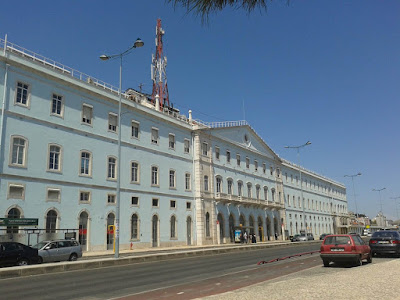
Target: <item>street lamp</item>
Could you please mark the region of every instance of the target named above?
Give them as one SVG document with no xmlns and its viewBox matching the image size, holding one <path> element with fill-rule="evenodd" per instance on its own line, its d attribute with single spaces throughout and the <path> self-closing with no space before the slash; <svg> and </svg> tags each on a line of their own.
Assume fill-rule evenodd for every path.
<svg viewBox="0 0 400 300">
<path fill-rule="evenodd" d="M 360 176 L 362 175 L 360 172 L 354 175 L 344 175 L 344 177 L 351 177 L 352 181 L 353 189 L 354 198 L 356 213 L 356 219 L 358 216 L 358 211 L 356 197 L 354 182 L 354 177 Z"/>
<path fill-rule="evenodd" d="M 134 45 L 125 51 L 119 54 L 111 55 L 101 55 L 100 59 L 104 61 L 116 58 L 120 58 L 119 87 L 119 95 L 118 118 L 118 143 L 117 166 L 117 172 L 116 205 L 116 209 L 115 232 L 115 258 L 119 258 L 119 243 L 120 245 L 119 236 L 120 209 L 120 177 L 121 172 L 120 169 L 121 163 L 121 117 L 122 95 L 122 57 L 130 53 L 134 48 L 138 48 L 143 46 L 144 42 L 139 38 L 135 41 Z"/>
<path fill-rule="evenodd" d="M 303 197 L 302 179 L 302 175 L 300 163 L 300 148 L 302 148 L 306 146 L 311 145 L 311 142 L 309 141 L 305 142 L 307 143 L 297 146 L 286 146 L 283 148 L 292 149 L 296 149 L 297 151 L 298 160 L 299 166 L 300 187 L 301 187 L 301 202 L 303 205 L 303 222 L 305 230 L 305 235 L 307 240 L 307 228 L 306 224 L 305 207 L 305 201 Z"/>
<path fill-rule="evenodd" d="M 389 198 L 395 200 L 395 207 L 396 211 L 397 219 L 399 219 L 399 215 L 398 204 L 396 200 L 400 199 L 400 196 L 396 197 L 391 197 Z"/>
<path fill-rule="evenodd" d="M 381 195 L 381 191 L 386 189 L 385 186 L 384 188 L 378 189 L 372 189 L 372 191 L 380 192 L 379 193 L 380 203 L 380 207 L 381 209 L 380 211 L 383 215 L 382 208 L 382 202 Z"/>
</svg>

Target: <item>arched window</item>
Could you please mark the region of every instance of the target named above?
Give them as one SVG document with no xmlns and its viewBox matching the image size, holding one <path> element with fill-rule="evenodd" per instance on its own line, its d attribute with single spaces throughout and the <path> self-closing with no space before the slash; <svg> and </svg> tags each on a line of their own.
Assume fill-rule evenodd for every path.
<svg viewBox="0 0 400 300">
<path fill-rule="evenodd" d="M 206 237 L 210 237 L 210 216 L 208 212 L 206 214 L 206 219 L 205 226 L 206 228 L 205 227 L 206 233 Z"/>
<path fill-rule="evenodd" d="M 49 149 L 48 166 L 48 170 L 53 171 L 61 171 L 61 147 L 57 145 L 49 145 Z"/>
<path fill-rule="evenodd" d="M 21 217 L 21 213 L 19 209 L 15 208 L 12 208 L 8 213 L 7 218 L 12 219 L 19 219 Z M 8 226 L 7 229 L 7 233 L 18 233 L 19 226 Z"/>
<path fill-rule="evenodd" d="M 216 191 L 217 193 L 221 193 L 222 191 L 222 178 L 219 176 L 217 176 L 216 179 Z"/>
<path fill-rule="evenodd" d="M 170 223 L 170 238 L 176 238 L 176 218 L 175 216 L 171 216 Z"/>
<path fill-rule="evenodd" d="M 264 197 L 265 201 L 268 201 L 268 187 L 264 187 Z"/>
<path fill-rule="evenodd" d="M 242 189 L 243 183 L 240 181 L 238 181 L 238 196 L 242 196 Z"/>
<path fill-rule="evenodd" d="M 139 238 L 138 217 L 138 215 L 137 214 L 133 214 L 131 220 L 131 239 L 136 240 L 140 239 Z"/>
<path fill-rule="evenodd" d="M 232 191 L 233 183 L 232 179 L 228 179 L 227 181 L 228 187 L 228 194 L 231 195 L 232 195 Z"/>
<path fill-rule="evenodd" d="M 275 202 L 275 189 L 272 188 L 271 190 L 272 196 L 272 201 Z"/>
<path fill-rule="evenodd" d="M 86 246 L 87 244 L 87 237 L 88 219 L 88 215 L 86 212 L 82 212 L 80 215 L 79 220 L 79 242 L 82 246 Z M 86 247 L 83 247 L 83 250 L 86 250 Z"/>
<path fill-rule="evenodd" d="M 116 179 L 116 163 L 117 161 L 115 157 L 108 157 L 108 167 L 107 178 L 110 179 Z"/>
<path fill-rule="evenodd" d="M 57 213 L 55 210 L 51 210 L 47 213 L 46 218 L 46 233 L 55 233 L 56 226 L 57 220 Z"/>
<path fill-rule="evenodd" d="M 252 198 L 252 184 L 251 183 L 247 183 L 247 190 L 248 198 Z"/>
</svg>

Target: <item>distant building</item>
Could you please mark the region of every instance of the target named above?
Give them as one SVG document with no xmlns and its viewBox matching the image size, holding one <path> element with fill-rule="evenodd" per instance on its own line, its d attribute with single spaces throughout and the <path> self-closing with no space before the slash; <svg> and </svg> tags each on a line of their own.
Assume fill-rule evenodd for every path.
<svg viewBox="0 0 400 300">
<path fill-rule="evenodd" d="M 65 232 L 75 232 L 85 251 L 113 249 L 116 198 L 117 166 L 117 135 L 121 129 L 121 216 L 119 229 L 121 249 L 184 245 L 234 243 L 239 231 L 253 233 L 262 241 L 287 238 L 303 230 L 314 234 L 347 232 L 348 218 L 345 186 L 280 158 L 246 121 L 206 123 L 181 114 L 178 109 L 170 107 L 157 107 L 148 95 L 129 89 L 122 96 L 122 128 L 118 128 L 118 90 L 106 83 L 10 43 L 5 47 L 4 40 L 0 40 L 0 102 L 2 106 L 0 121 L 0 213 L 7 219 L 38 218 L 38 227 L 12 226 L 0 227 L 0 240 L 17 240 L 31 244 L 37 240 L 64 237 Z M 302 171 L 302 183 L 298 178 Z M 303 199 L 299 198 L 303 189 Z"/>
</svg>

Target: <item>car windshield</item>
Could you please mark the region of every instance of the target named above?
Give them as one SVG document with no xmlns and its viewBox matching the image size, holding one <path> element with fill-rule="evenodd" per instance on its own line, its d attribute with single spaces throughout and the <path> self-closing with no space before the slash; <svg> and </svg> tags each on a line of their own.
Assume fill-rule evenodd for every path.
<svg viewBox="0 0 400 300">
<path fill-rule="evenodd" d="M 392 231 L 377 231 L 379 232 L 375 232 L 372 236 L 373 238 L 376 237 L 387 237 L 392 238 L 390 237 L 397 238 L 399 237 L 399 233 Z"/>
<path fill-rule="evenodd" d="M 326 245 L 346 245 L 351 244 L 351 242 L 350 237 L 346 236 L 327 236 L 324 243 Z"/>
<path fill-rule="evenodd" d="M 33 248 L 40 249 L 44 247 L 48 242 L 41 242 L 37 244 L 33 246 L 31 247 Z"/>
</svg>

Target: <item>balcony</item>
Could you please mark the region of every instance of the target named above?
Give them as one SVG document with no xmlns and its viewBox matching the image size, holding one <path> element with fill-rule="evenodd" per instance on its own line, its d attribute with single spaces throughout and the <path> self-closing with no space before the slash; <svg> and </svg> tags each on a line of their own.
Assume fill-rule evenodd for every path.
<svg viewBox="0 0 400 300">
<path fill-rule="evenodd" d="M 215 199 L 223 203 L 229 204 L 231 203 L 236 205 L 255 206 L 266 208 L 275 209 L 283 209 L 284 205 L 281 203 L 259 199 L 251 198 L 240 196 L 223 193 L 216 193 Z"/>
</svg>

